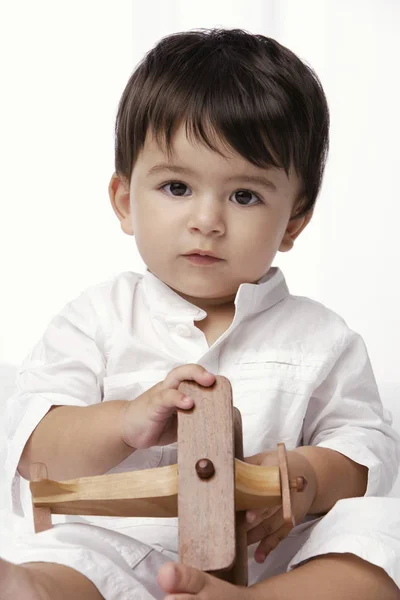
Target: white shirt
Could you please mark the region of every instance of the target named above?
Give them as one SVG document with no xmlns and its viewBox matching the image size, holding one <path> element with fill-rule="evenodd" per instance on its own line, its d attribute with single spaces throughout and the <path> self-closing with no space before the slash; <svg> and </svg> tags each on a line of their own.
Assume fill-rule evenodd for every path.
<svg viewBox="0 0 400 600">
<path fill-rule="evenodd" d="M 86 405 L 117 399 L 133 400 L 165 377 L 175 366 L 197 362 L 213 373 L 226 376 L 231 381 L 234 404 L 242 413 L 244 452 L 245 457 L 275 448 L 280 441 L 290 450 L 300 445 L 315 445 L 335 450 L 369 468 L 367 495 L 384 495 L 390 490 L 396 475 L 400 458 L 398 438 L 392 428 L 390 415 L 383 409 L 365 346 L 360 336 L 348 328 L 343 319 L 322 305 L 309 299 L 290 295 L 281 271 L 273 267 L 257 284 L 242 284 L 236 294 L 234 319 L 227 331 L 209 348 L 205 335 L 193 323 L 207 316 L 206 312 L 182 298 L 146 269 L 145 275 L 127 272 L 87 290 L 67 305 L 50 323 L 42 339 L 22 364 L 19 376 L 17 393 L 9 399 L 7 407 L 8 450 L 6 464 L 6 484 L 11 492 L 13 510 L 20 513 L 18 462 L 29 436 L 52 405 Z M 175 548 L 176 529 L 171 519 L 136 519 L 69 516 L 68 521 L 78 520 L 124 530 L 129 527 L 129 534 L 147 542 Z M 176 462 L 176 444 L 137 451 L 109 473 L 156 467 Z"/>
</svg>

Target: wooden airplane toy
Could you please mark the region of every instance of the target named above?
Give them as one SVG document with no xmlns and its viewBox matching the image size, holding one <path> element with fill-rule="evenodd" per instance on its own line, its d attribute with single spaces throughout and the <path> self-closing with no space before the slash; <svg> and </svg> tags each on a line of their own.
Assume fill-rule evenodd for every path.
<svg viewBox="0 0 400 600">
<path fill-rule="evenodd" d="M 307 482 L 302 476 L 290 481 L 284 443 L 278 444 L 279 466 L 258 466 L 243 462 L 242 426 L 240 412 L 233 407 L 230 381 L 222 376 L 216 376 L 216 382 L 208 388 L 191 381 L 183 381 L 178 390 L 194 398 L 195 406 L 189 411 L 178 410 L 178 464 L 137 471 L 79 478 L 66 481 L 48 480 L 46 466 L 42 463 L 33 463 L 30 475 L 35 533 L 52 528 L 51 514 L 62 514 L 146 517 L 178 517 L 179 543 L 179 560 L 183 563 L 211 573 L 218 577 L 239 585 L 247 585 L 247 549 L 245 519 L 245 510 L 282 505 L 284 523 L 288 532 L 294 525 L 291 507 L 291 492 L 302 492 Z"/>
</svg>

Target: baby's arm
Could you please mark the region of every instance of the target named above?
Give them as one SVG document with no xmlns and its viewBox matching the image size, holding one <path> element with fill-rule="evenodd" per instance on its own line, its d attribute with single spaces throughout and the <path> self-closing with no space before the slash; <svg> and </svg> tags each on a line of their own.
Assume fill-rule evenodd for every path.
<svg viewBox="0 0 400 600">
<path fill-rule="evenodd" d="M 176 409 L 192 409 L 193 401 L 177 390 L 183 380 L 193 380 L 206 387 L 214 383 L 215 376 L 207 372 L 202 366 L 195 364 L 187 364 L 173 369 L 164 380 L 148 390 L 133 401 L 116 400 L 84 407 L 80 406 L 65 406 L 53 407 L 39 423 L 30 437 L 24 449 L 17 469 L 24 478 L 29 479 L 30 465 L 35 462 L 42 462 L 46 464 L 49 478 L 59 480 L 103 474 L 120 463 L 137 449 L 176 442 Z"/>
<path fill-rule="evenodd" d="M 348 329 L 337 346 L 337 353 L 332 364 L 327 364 L 310 399 L 304 419 L 302 447 L 287 451 L 290 479 L 303 475 L 310 483 L 301 494 L 293 494 L 292 507 L 297 524 L 301 523 L 306 515 L 321 515 L 329 512 L 340 500 L 368 495 L 382 495 L 388 492 L 397 472 L 399 456 L 398 437 L 390 426 L 390 419 L 383 409 L 368 356 L 362 339 Z M 282 511 L 272 514 L 262 511 L 252 511 L 248 518 L 251 530 L 248 535 L 248 543 L 260 542 L 255 555 L 256 560 L 262 561 L 269 552 L 274 549 L 287 533 L 283 526 Z M 276 450 L 245 459 L 256 464 L 278 464 Z"/>
<path fill-rule="evenodd" d="M 127 402 L 116 400 L 88 406 L 53 406 L 37 426 L 30 437 L 25 447 L 18 465 L 18 471 L 26 479 L 30 480 L 29 473 L 30 465 L 35 462 L 42 462 L 47 465 L 49 479 L 61 480 L 93 475 L 103 474 L 121 462 L 133 452 L 133 448 L 124 443 L 121 436 L 121 415 Z"/>
<path fill-rule="evenodd" d="M 336 360 L 312 394 L 306 413 L 303 426 L 303 448 L 296 449 L 314 463 L 319 472 L 319 495 L 318 504 L 313 507 L 314 512 L 325 512 L 340 498 L 367 495 L 385 495 L 390 489 L 396 476 L 400 457 L 399 437 L 391 427 L 391 419 L 389 413 L 383 409 L 375 379 L 365 345 L 361 337 L 348 329 L 337 349 L 338 353 Z"/>
<path fill-rule="evenodd" d="M 304 446 L 292 451 L 291 454 L 300 454 L 307 459 L 315 474 L 317 483 L 316 488 L 316 493 L 313 502 L 308 510 L 309 514 L 325 514 L 341 499 L 364 496 L 367 488 L 368 474 L 368 468 L 350 459 L 339 452 L 326 448 L 315 446 Z"/>
<path fill-rule="evenodd" d="M 16 393 L 8 400 L 5 417 L 7 438 L 7 449 L 4 481 L 12 512 L 22 515 L 23 509 L 19 475 L 29 480 L 31 463 L 43 462 L 47 465 L 49 478 L 62 480 L 105 473 L 122 462 L 137 449 L 174 442 L 175 407 L 190 408 L 190 404 L 182 405 L 183 394 L 177 390 L 182 380 L 193 379 L 206 386 L 213 383 L 215 377 L 205 375 L 205 369 L 199 365 L 185 365 L 171 371 L 164 380 L 131 402 L 128 397 L 103 402 L 104 379 L 108 374 L 112 333 L 124 325 L 120 312 L 114 305 L 117 294 L 114 288 L 114 281 L 87 291 L 71 302 L 50 322 L 43 337 L 22 364 L 16 384 Z M 131 370 L 136 370 L 133 358 Z"/>
</svg>

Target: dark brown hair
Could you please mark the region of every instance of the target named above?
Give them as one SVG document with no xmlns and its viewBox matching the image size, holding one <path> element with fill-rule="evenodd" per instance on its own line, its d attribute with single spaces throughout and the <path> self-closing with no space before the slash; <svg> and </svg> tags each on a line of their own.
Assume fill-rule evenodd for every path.
<svg viewBox="0 0 400 600">
<path fill-rule="evenodd" d="M 273 39 L 238 29 L 198 29 L 174 34 L 161 39 L 153 49 L 148 52 L 132 74 L 123 92 L 118 109 L 115 128 L 115 172 L 130 183 L 133 168 L 150 127 L 160 146 L 170 155 L 172 136 L 180 123 L 185 123 L 186 133 L 218 152 L 213 143 L 216 135 L 228 146 L 257 167 L 281 167 L 288 174 L 291 165 L 302 181 L 302 193 L 298 200 L 296 216 L 303 215 L 313 208 L 320 189 L 329 145 L 329 110 L 322 86 L 315 72 L 293 53 Z"/>
</svg>

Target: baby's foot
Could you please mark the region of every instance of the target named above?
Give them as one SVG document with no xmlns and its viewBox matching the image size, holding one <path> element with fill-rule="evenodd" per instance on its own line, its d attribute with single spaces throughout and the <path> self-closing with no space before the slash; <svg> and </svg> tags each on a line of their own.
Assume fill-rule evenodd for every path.
<svg viewBox="0 0 400 600">
<path fill-rule="evenodd" d="M 0 600 L 50 600 L 36 575 L 29 569 L 22 566 L 10 563 L 0 558 Z"/>
<path fill-rule="evenodd" d="M 191 599 L 206 600 L 256 600 L 255 590 L 251 588 L 238 587 L 196 569 L 177 563 L 170 562 L 163 565 L 160 569 L 158 575 L 158 582 L 162 590 L 169 594 L 165 598 L 165 600 L 187 600 Z"/>
</svg>

